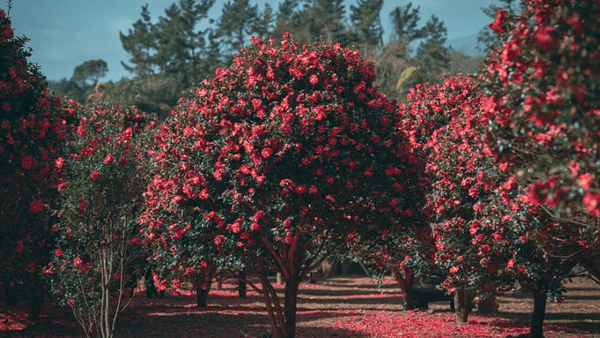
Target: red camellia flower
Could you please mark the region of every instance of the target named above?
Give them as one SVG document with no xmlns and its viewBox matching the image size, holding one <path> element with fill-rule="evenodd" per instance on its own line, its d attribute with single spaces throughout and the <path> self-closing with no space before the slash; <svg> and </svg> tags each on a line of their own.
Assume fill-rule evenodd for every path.
<svg viewBox="0 0 600 338">
<path fill-rule="evenodd" d="M 95 170 L 88 176 L 92 179 L 96 179 L 100 177 L 100 173 L 97 171 Z"/>
<path fill-rule="evenodd" d="M 32 157 L 29 155 L 28 155 L 22 158 L 22 165 L 23 169 L 29 169 L 32 167 L 33 163 Z"/>
<path fill-rule="evenodd" d="M 503 25 L 506 20 L 508 13 L 506 10 L 497 9 L 497 15 L 496 17 L 489 26 L 491 29 L 499 33 L 503 32 Z"/>
<path fill-rule="evenodd" d="M 108 164 L 112 163 L 115 159 L 113 155 L 112 154 L 108 154 L 105 158 L 104 160 L 104 164 Z"/>
<path fill-rule="evenodd" d="M 33 213 L 37 213 L 43 210 L 43 206 L 44 206 L 41 200 L 35 200 L 37 201 L 32 201 L 30 204 L 30 209 Z"/>
<path fill-rule="evenodd" d="M 59 248 L 55 250 L 54 254 L 57 256 L 61 256 L 63 254 L 63 250 L 60 248 Z"/>
</svg>

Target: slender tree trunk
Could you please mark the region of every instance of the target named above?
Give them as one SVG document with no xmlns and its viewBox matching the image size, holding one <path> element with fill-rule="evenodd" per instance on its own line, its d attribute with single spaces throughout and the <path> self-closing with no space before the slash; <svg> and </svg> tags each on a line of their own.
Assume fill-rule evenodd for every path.
<svg viewBox="0 0 600 338">
<path fill-rule="evenodd" d="M 277 272 L 276 277 L 276 284 L 280 285 L 283 284 L 283 280 L 281 272 Z"/>
<path fill-rule="evenodd" d="M 207 306 L 207 299 L 209 294 L 211 283 L 211 278 L 203 283 L 197 283 L 196 287 L 197 305 L 200 308 L 206 308 Z"/>
<path fill-rule="evenodd" d="M 11 285 L 12 281 L 7 281 L 5 285 L 4 284 L 5 298 L 5 302 L 7 306 L 14 306 L 18 304 L 17 289 L 15 286 Z"/>
<path fill-rule="evenodd" d="M 239 275 L 240 280 L 238 284 L 238 295 L 240 299 L 246 299 L 247 297 L 247 287 L 246 282 L 241 279 L 246 279 L 246 273 L 243 271 L 239 271 L 238 275 Z"/>
<path fill-rule="evenodd" d="M 413 290 L 414 292 L 414 273 L 413 269 L 408 268 L 410 269 L 406 269 L 406 276 L 402 276 L 400 269 L 394 269 L 393 272 L 395 278 L 398 283 L 403 294 L 403 304 L 404 310 L 413 310 L 415 306 L 414 305 Z"/>
<path fill-rule="evenodd" d="M 285 325 L 285 330 L 286 338 L 295 338 L 296 321 L 297 299 L 298 288 L 300 283 L 300 278 L 291 278 L 291 280 L 286 280 L 285 289 L 284 311 Z"/>
<path fill-rule="evenodd" d="M 29 277 L 32 279 L 29 301 L 30 305 L 29 318 L 31 320 L 38 320 L 41 312 L 41 306 L 43 302 L 44 298 L 44 288 L 40 279 L 37 275 L 33 275 Z"/>
<path fill-rule="evenodd" d="M 470 312 L 469 299 L 468 293 L 464 290 L 457 290 L 455 296 L 455 314 L 457 323 L 468 323 L 468 317 Z"/>
<path fill-rule="evenodd" d="M 546 306 L 546 301 L 547 299 L 545 290 L 541 289 L 535 289 L 533 292 L 534 304 L 534 308 L 532 316 L 531 329 L 531 338 L 543 338 L 543 324 L 545 316 Z"/>
</svg>

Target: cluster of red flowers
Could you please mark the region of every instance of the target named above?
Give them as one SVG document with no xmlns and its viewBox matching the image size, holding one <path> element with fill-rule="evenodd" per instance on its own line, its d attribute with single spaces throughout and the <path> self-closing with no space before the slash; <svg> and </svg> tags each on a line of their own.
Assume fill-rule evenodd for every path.
<svg viewBox="0 0 600 338">
<path fill-rule="evenodd" d="M 600 114 L 600 56 L 597 19 L 600 14 L 600 4 L 594 0 L 575 1 L 563 0 L 524 1 L 526 10 L 516 17 L 500 10 L 491 26 L 501 37 L 503 45 L 490 51 L 487 61 L 487 73 L 483 74 L 482 81 L 487 93 L 483 102 L 485 112 L 484 121 L 489 124 L 486 139 L 502 169 L 515 174 L 516 180 L 529 190 L 523 201 L 539 207 L 557 223 L 553 227 L 553 236 L 544 237 L 545 246 L 572 257 L 596 276 L 600 276 L 600 271 L 594 262 L 600 255 L 600 234 L 598 227 L 600 208 L 598 165 L 600 137 L 598 118 Z"/>
<path fill-rule="evenodd" d="M 506 168 L 517 172 L 530 186 L 530 202 L 536 204 L 543 204 L 562 216 L 570 217 L 583 210 L 595 217 L 600 217 L 600 196 L 597 192 L 598 186 L 598 146 L 600 139 L 598 120 L 600 113 L 600 70 L 599 66 L 600 52 L 597 47 L 600 42 L 597 35 L 600 6 L 597 1 L 544 0 L 540 1 L 525 1 L 526 11 L 513 18 L 505 11 L 500 11 L 491 26 L 501 37 L 504 43 L 492 51 L 487 61 L 488 74 L 482 78 L 490 94 L 486 97 L 484 107 L 491 126 L 488 136 L 490 146 Z"/>
<path fill-rule="evenodd" d="M 56 189 L 61 172 L 59 168 L 55 168 L 54 162 L 59 155 L 60 144 L 69 130 L 71 115 L 60 110 L 60 98 L 48 96 L 43 75 L 39 73 L 37 66 L 29 63 L 26 58 L 30 56 L 24 45 L 27 39 L 14 36 L 10 21 L 0 9 L 0 183 L 0 205 L 3 209 L 0 213 L 0 245 L 3 249 L 0 253 L 0 270 L 7 278 L 19 281 L 24 273 L 39 271 L 41 265 L 45 265 L 51 250 L 50 209 L 56 207 L 57 203 Z"/>
<path fill-rule="evenodd" d="M 203 81 L 193 98 L 182 100 L 175 114 L 155 137 L 157 151 L 153 153 L 158 172 L 147 194 L 151 207 L 161 209 L 165 206 L 174 209 L 188 200 L 227 200 L 227 207 L 214 209 L 207 208 L 207 212 L 219 215 L 214 224 L 229 231 L 217 234 L 216 242 L 222 244 L 224 236 L 235 236 L 237 245 L 243 246 L 252 241 L 253 234 L 263 233 L 262 229 L 273 229 L 275 241 L 291 242 L 298 232 L 312 231 L 320 226 L 328 213 L 340 213 L 342 204 L 346 213 L 351 214 L 354 208 L 366 209 L 365 202 L 357 203 L 358 197 L 367 193 L 388 196 L 401 196 L 406 185 L 402 181 L 414 174 L 415 159 L 393 128 L 395 107 L 371 85 L 375 79 L 373 68 L 368 62 L 358 59 L 358 51 L 340 48 L 338 44 L 300 47 L 287 35 L 280 49 L 254 38 L 251 47 L 236 57 L 231 68 L 219 70 L 213 82 Z M 393 206 L 388 202 L 384 209 L 408 217 L 413 214 L 408 201 L 395 198 Z M 247 217 L 224 220 L 233 208 L 241 216 L 247 207 L 251 211 Z M 165 163 L 177 163 L 172 173 Z M 285 205 L 284 210 L 275 211 L 277 204 Z M 258 211 L 269 217 L 255 217 Z M 281 217 L 285 214 L 296 215 L 292 217 Z"/>
</svg>

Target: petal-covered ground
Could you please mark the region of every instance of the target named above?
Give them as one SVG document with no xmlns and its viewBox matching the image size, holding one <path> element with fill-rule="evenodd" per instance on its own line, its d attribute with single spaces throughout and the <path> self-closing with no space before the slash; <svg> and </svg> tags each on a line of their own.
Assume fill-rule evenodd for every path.
<svg viewBox="0 0 600 338">
<path fill-rule="evenodd" d="M 494 338 L 519 336 L 528 332 L 529 313 L 532 309 L 532 299 L 526 294 L 518 292 L 507 293 L 500 300 L 500 313 L 495 316 L 472 314 L 468 324 L 462 325 L 456 323 L 447 303 L 431 303 L 429 311 L 402 311 L 399 290 L 391 280 L 386 280 L 381 288 L 377 288 L 369 277 L 350 276 L 320 280 L 315 284 L 303 284 L 300 289 L 297 320 L 297 338 L 335 337 L 386 338 L 409 337 L 424 338 L 435 337 Z M 238 299 L 234 284 L 224 283 L 222 289 L 210 292 L 208 309 L 195 308 L 195 297 L 187 292 L 167 294 L 164 299 L 146 299 L 142 297 L 135 297 L 130 305 L 121 315 L 116 337 L 243 337 L 266 338 L 270 336 L 268 323 L 261 296 L 250 290 L 246 299 Z M 569 286 L 566 301 L 560 304 L 548 304 L 545 338 L 559 338 L 600 337 L 600 287 L 587 280 L 577 280 Z M 60 308 L 50 304 L 45 305 L 41 320 L 32 323 L 26 319 L 26 304 L 15 307 L 0 306 L 0 337 L 41 337 L 56 338 L 82 337 L 82 332 L 67 308 Z"/>
</svg>

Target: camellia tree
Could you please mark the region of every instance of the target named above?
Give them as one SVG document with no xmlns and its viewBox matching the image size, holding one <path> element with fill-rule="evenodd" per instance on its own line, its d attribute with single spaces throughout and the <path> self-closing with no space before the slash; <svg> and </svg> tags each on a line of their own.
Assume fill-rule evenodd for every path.
<svg viewBox="0 0 600 338">
<path fill-rule="evenodd" d="M 60 146 L 65 136 L 69 131 L 71 119 L 68 112 L 60 110 L 60 99 L 49 96 L 44 83 L 44 78 L 37 66 L 26 61 L 30 54 L 25 48 L 26 38 L 14 36 L 10 21 L 4 11 L 0 10 L 0 247 L 0 284 L 9 289 L 6 293 L 7 297 L 17 294 L 18 290 L 27 292 L 31 297 L 31 305 L 30 318 L 37 319 L 44 293 L 44 287 L 41 283 L 41 268 L 49 262 L 53 246 L 52 218 L 50 210 L 58 204 L 56 189 L 61 172 L 54 164 L 60 153 Z"/>
<path fill-rule="evenodd" d="M 493 167 L 493 159 L 486 154 L 486 149 L 479 140 L 479 132 L 474 128 L 480 114 L 480 93 L 472 78 L 456 77 L 443 77 L 440 85 L 419 84 L 409 90 L 407 101 L 400 106 L 399 114 L 403 117 L 402 126 L 409 134 L 412 145 L 426 160 L 425 172 L 429 181 L 427 199 L 431 217 L 431 224 L 436 248 L 434 257 L 435 263 L 448 276 L 444 283 L 450 293 L 455 294 L 456 317 L 458 322 L 466 322 L 469 314 L 469 294 L 475 294 L 488 284 L 493 275 L 486 273 L 490 267 L 490 262 L 482 259 L 481 248 L 472 244 L 470 228 L 476 227 L 481 221 L 473 208 L 480 202 L 485 202 L 493 192 L 494 187 L 486 180 L 486 170 Z"/>
<path fill-rule="evenodd" d="M 136 287 L 128 282 L 136 272 L 132 263 L 147 254 L 140 238 L 139 216 L 142 211 L 142 198 L 147 182 L 142 174 L 146 149 L 149 139 L 145 138 L 156 122 L 134 107 L 102 106 L 85 107 L 71 100 L 63 108 L 79 118 L 79 124 L 65 146 L 66 157 L 57 159 L 56 166 L 66 170 L 68 177 L 58 187 L 61 203 L 59 221 L 55 227 L 57 234 L 57 247 L 52 264 L 47 270 L 54 291 L 62 304 L 68 304 L 82 327 L 86 336 L 113 337 L 118 314 L 123 308 L 125 303 L 123 299 L 125 287 Z"/>
<path fill-rule="evenodd" d="M 430 181 L 430 189 L 427 196 L 431 214 L 433 235 L 435 242 L 435 263 L 447 276 L 444 284 L 450 293 L 455 293 L 457 321 L 466 323 L 469 312 L 469 297 L 484 298 L 492 295 L 497 287 L 510 288 L 517 281 L 530 287 L 538 299 L 532 327 L 541 327 L 546 296 L 560 296 L 563 289 L 562 283 L 568 276 L 572 261 L 552 259 L 540 238 L 554 237 L 556 230 L 555 224 L 542 215 L 536 207 L 531 206 L 514 176 L 510 176 L 495 166 L 493 153 L 481 138 L 484 118 L 481 103 L 481 92 L 472 78 L 459 77 L 445 77 L 440 85 L 431 86 L 424 84 L 410 90 L 407 103 L 401 106 L 400 113 L 404 116 L 403 127 L 408 133 L 415 149 L 427 158 L 426 173 Z"/>
<path fill-rule="evenodd" d="M 418 216 L 419 207 L 413 197 L 420 194 L 417 159 L 397 124 L 396 107 L 373 87 L 375 77 L 373 66 L 360 58 L 358 51 L 340 48 L 339 44 L 316 44 L 300 47 L 286 34 L 280 48 L 275 48 L 273 39 L 266 43 L 259 39 L 252 39 L 252 45 L 235 56 L 232 67 L 218 70 L 214 80 L 202 82 L 194 96 L 181 100 L 177 109 L 155 136 L 152 173 L 153 180 L 147 191 L 148 212 L 144 217 L 150 236 L 169 243 L 159 255 L 179 255 L 179 245 L 196 240 L 195 245 L 207 248 L 208 255 L 191 257 L 181 254 L 179 261 L 196 261 L 198 270 L 202 261 L 238 268 L 260 280 L 260 286 L 250 284 L 264 296 L 274 337 L 295 337 L 297 291 L 302 279 L 332 253 L 346 248 L 354 237 L 369 229 L 409 223 Z M 282 305 L 268 275 L 275 271 L 281 272 L 285 280 L 284 300 Z M 190 269 L 180 269 L 182 277 Z"/>
<path fill-rule="evenodd" d="M 599 148 L 600 140 L 600 54 L 598 37 L 600 8 L 598 1 L 539 0 L 524 1 L 525 11 L 513 17 L 500 9 L 490 27 L 501 37 L 500 47 L 491 49 L 487 62 L 487 72 L 482 78 L 486 94 L 484 107 L 489 125 L 486 140 L 495 155 L 499 168 L 515 174 L 516 179 L 528 187 L 528 200 L 531 205 L 539 206 L 558 226 L 557 237 L 548 237 L 546 245 L 563 254 L 569 249 L 568 255 L 574 257 L 596 280 L 600 280 L 600 222 Z"/>
</svg>

